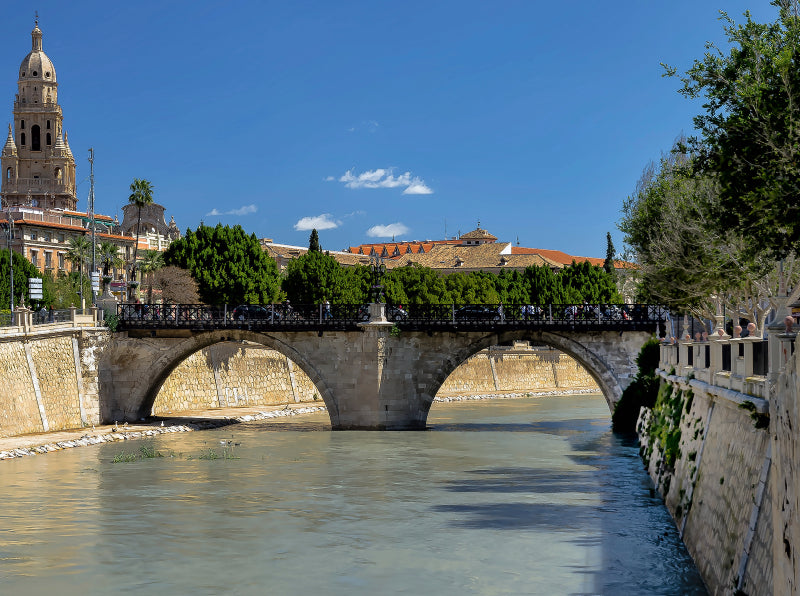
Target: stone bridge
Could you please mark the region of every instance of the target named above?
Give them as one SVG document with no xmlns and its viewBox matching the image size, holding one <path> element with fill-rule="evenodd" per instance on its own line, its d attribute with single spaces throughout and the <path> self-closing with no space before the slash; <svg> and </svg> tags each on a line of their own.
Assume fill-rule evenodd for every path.
<svg viewBox="0 0 800 596">
<path fill-rule="evenodd" d="M 398 330 L 390 323 L 378 321 L 361 324 L 358 330 L 289 330 L 236 328 L 199 330 L 193 329 L 137 329 L 111 334 L 96 353 L 100 415 L 103 422 L 133 420 L 148 416 L 161 386 L 173 370 L 190 355 L 212 344 L 223 341 L 244 341 L 264 345 L 286 355 L 310 377 L 327 407 L 333 429 L 425 429 L 428 411 L 439 388 L 450 374 L 470 356 L 489 346 L 508 344 L 515 340 L 527 340 L 559 349 L 576 359 L 597 382 L 612 410 L 637 370 L 635 359 L 642 345 L 653 330 L 633 329 L 628 330 L 503 328 L 463 331 L 432 331 Z"/>
</svg>

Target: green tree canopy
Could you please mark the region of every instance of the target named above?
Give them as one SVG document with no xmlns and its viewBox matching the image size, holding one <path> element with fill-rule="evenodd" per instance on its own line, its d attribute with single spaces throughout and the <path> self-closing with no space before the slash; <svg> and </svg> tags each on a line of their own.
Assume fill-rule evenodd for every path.
<svg viewBox="0 0 800 596">
<path fill-rule="evenodd" d="M 327 300 L 334 303 L 347 304 L 364 302 L 365 298 L 358 277 L 354 272 L 343 267 L 331 256 L 318 250 L 310 251 L 289 263 L 282 286 L 289 300 L 297 304 L 319 304 Z"/>
<path fill-rule="evenodd" d="M 321 251 L 321 249 L 319 241 L 319 237 L 318 233 L 316 229 L 312 229 L 309 240 L 309 252 L 317 252 Z"/>
<path fill-rule="evenodd" d="M 276 262 L 264 253 L 255 234 L 248 236 L 239 225 L 232 227 L 219 225 L 212 227 L 202 225 L 194 231 L 188 230 L 183 238 L 173 241 L 164 254 L 164 264 L 188 269 L 198 284 L 198 292 L 202 301 L 208 304 L 267 304 L 277 300 L 280 288 L 280 278 Z"/>
<path fill-rule="evenodd" d="M 745 23 L 738 25 L 723 12 L 722 17 L 730 48 L 726 50 L 710 45 L 704 55 L 682 76 L 680 92 L 691 99 L 703 98 L 703 112 L 693 119 L 701 137 L 693 142 L 698 155 L 697 166 L 699 170 L 717 179 L 720 187 L 720 209 L 718 219 L 724 229 L 739 229 L 750 254 L 768 253 L 778 259 L 792 252 L 800 240 L 800 133 L 800 24 L 796 0 L 775 0 L 771 3 L 779 9 L 779 17 L 774 23 L 754 23 L 749 12 L 745 13 Z M 674 76 L 677 70 L 667 66 L 667 75 Z"/>
<path fill-rule="evenodd" d="M 153 204 L 153 186 L 148 180 L 135 178 L 130 186 L 131 193 L 128 198 L 129 204 L 135 205 L 137 209 L 136 244 L 134 248 L 133 265 L 135 269 L 138 249 L 140 233 L 141 211 L 143 207 Z"/>
<path fill-rule="evenodd" d="M 14 252 L 13 257 L 14 283 L 14 304 L 18 307 L 24 298 L 26 304 L 30 306 L 28 298 L 28 278 L 44 278 L 38 269 L 29 261 L 18 253 Z M 8 249 L 0 249 L 0 308 L 5 309 L 10 308 L 10 284 L 9 253 Z M 48 304 L 52 303 L 53 297 L 43 281 L 43 297 L 42 303 Z"/>
<path fill-rule="evenodd" d="M 615 266 L 614 262 L 615 252 L 614 246 L 610 232 L 607 232 L 607 243 L 606 256 L 604 261 L 603 268 L 608 274 L 615 275 Z"/>
</svg>

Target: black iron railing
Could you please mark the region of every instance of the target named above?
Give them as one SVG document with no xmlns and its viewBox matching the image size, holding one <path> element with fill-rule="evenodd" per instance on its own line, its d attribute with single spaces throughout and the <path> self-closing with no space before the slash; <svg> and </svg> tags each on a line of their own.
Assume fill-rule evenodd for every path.
<svg viewBox="0 0 800 596">
<path fill-rule="evenodd" d="M 402 329 L 415 330 L 428 330 L 441 329 L 461 331 L 489 329 L 499 330 L 528 328 L 533 329 L 644 330 L 653 331 L 668 318 L 667 310 L 660 306 L 646 305 L 563 305 L 484 305 L 466 304 L 414 305 L 386 304 L 385 310 L 386 319 Z M 282 304 L 229 306 L 124 304 L 118 305 L 119 330 L 169 328 L 205 329 L 234 328 L 289 330 L 329 330 L 356 329 L 362 324 L 370 320 L 369 306 L 362 304 L 338 304 L 292 305 L 287 302 Z"/>
</svg>

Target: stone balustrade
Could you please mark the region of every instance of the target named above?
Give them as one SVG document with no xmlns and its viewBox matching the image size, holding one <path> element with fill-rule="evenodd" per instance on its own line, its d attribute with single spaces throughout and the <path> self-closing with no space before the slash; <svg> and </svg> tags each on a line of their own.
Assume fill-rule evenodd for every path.
<svg viewBox="0 0 800 596">
<path fill-rule="evenodd" d="M 767 383 L 770 372 L 779 373 L 785 366 L 793 350 L 794 333 L 787 333 L 781 328 L 768 328 L 767 339 L 760 336 L 732 337 L 723 333 L 701 340 L 686 339 L 672 343 L 664 342 L 660 348 L 659 368 L 681 377 L 695 378 L 710 385 L 764 399 L 768 397 Z"/>
<path fill-rule="evenodd" d="M 34 310 L 24 307 L 16 307 L 12 315 L 11 325 L 0 327 L 0 337 L 30 334 L 34 332 L 53 331 L 83 327 L 97 327 L 103 325 L 103 311 L 95 306 L 82 310 L 73 306 L 69 309 L 69 316 L 67 321 L 40 323 L 34 324 Z"/>
</svg>

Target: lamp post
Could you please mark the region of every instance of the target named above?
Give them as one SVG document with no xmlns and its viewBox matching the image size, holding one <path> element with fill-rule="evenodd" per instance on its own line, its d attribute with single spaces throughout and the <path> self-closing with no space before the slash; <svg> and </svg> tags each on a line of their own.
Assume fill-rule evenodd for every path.
<svg viewBox="0 0 800 596">
<path fill-rule="evenodd" d="M 89 149 L 90 176 L 89 207 L 89 211 L 91 230 L 92 255 L 91 272 L 94 273 L 96 268 L 96 235 L 94 209 L 94 169 L 93 171 L 94 155 L 93 148 Z M 92 305 L 96 305 L 96 298 L 94 290 L 92 288 Z M 83 282 L 81 279 L 81 289 Z"/>
<path fill-rule="evenodd" d="M 7 246 L 9 253 L 10 279 L 10 309 L 13 314 L 14 308 L 14 283 L 13 260 L 12 242 L 13 236 L 13 219 L 10 211 L 6 211 L 7 216 L 7 220 L 3 226 L 7 239 Z"/>
<path fill-rule="evenodd" d="M 386 266 L 383 258 L 376 255 L 370 257 L 370 269 L 372 280 L 371 291 L 373 303 L 382 303 L 384 298 L 383 293 L 384 287 L 382 283 L 386 270 Z"/>
</svg>

